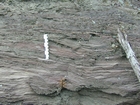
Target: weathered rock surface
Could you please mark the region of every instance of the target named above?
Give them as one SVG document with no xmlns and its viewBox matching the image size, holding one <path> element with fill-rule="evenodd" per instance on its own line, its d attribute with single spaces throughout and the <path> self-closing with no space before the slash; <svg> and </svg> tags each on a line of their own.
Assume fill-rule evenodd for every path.
<svg viewBox="0 0 140 105">
<path fill-rule="evenodd" d="M 58 1 L 48 3 L 45 0 L 41 2 L 35 0 L 26 2 L 22 0 L 22 2 L 3 0 L 0 4 L 0 59 L 1 57 L 0 66 L 0 104 L 5 105 L 30 105 L 28 104 L 35 105 L 140 105 L 140 85 L 132 69 L 121 48 L 113 46 L 119 46 L 115 38 L 117 33 L 117 28 L 119 27 L 124 29 L 128 35 L 128 38 L 139 60 L 140 54 L 139 55 L 140 49 L 140 36 L 139 5 L 137 0 L 131 1 L 126 5 L 126 2 L 118 2 L 114 0 L 110 1 L 106 0 L 100 1 L 95 3 L 90 0 L 84 1 L 85 5 L 82 1 L 72 2 L 62 2 Z M 43 45 L 44 41 L 43 36 L 44 33 L 48 34 L 49 38 L 50 60 L 42 60 L 44 58 L 44 49 Z"/>
</svg>

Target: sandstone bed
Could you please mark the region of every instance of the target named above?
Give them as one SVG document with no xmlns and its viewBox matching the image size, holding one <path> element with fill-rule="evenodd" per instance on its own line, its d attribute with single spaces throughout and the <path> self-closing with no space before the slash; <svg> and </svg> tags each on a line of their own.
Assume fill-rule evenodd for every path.
<svg viewBox="0 0 140 105">
<path fill-rule="evenodd" d="M 117 41 L 117 28 L 123 29 L 128 35 L 128 39 L 140 62 L 140 20 L 140 2 L 137 0 L 126 2 L 114 0 L 109 1 L 107 0 L 101 0 L 97 1 L 91 0 L 68 1 L 68 0 L 59 1 L 31 0 L 12 0 L 0 0 L 0 77 L 0 104 L 3 105 L 72 105 L 140 105 L 140 84 L 137 79 L 130 64 L 126 58 L 124 53 L 119 45 Z M 45 59 L 44 52 L 44 42 L 43 35 L 48 33 L 49 41 L 50 59 L 47 61 L 41 59 Z"/>
</svg>

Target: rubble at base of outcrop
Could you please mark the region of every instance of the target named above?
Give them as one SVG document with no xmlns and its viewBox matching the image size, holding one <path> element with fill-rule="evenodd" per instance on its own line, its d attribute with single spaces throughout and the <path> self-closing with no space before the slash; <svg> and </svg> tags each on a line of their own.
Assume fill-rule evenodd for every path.
<svg viewBox="0 0 140 105">
<path fill-rule="evenodd" d="M 117 32 L 117 28 L 123 28 L 128 35 L 128 39 L 140 62 L 140 36 L 139 5 L 139 0 L 130 1 L 130 2 L 118 0 L 114 0 L 110 1 L 106 0 L 100 1 L 86 0 L 72 1 L 64 0 L 62 1 L 56 0 L 48 2 L 45 0 L 37 1 L 39 0 L 0 0 L 0 77 L 0 104 L 5 105 L 30 105 L 28 104 L 35 105 L 140 105 L 140 85 L 130 65 L 118 43 L 116 40 Z M 48 34 L 50 60 L 45 60 L 44 49 L 44 42 L 43 35 Z"/>
</svg>

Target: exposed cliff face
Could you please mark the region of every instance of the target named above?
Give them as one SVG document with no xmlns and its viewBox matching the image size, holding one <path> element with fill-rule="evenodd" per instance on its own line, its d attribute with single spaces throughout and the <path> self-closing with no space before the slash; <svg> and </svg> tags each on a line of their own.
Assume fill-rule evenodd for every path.
<svg viewBox="0 0 140 105">
<path fill-rule="evenodd" d="M 121 0 L 102 0 L 68 1 L 64 0 L 62 1 L 56 0 L 47 2 L 44 0 L 40 1 L 36 0 L 15 0 L 0 0 L 0 59 L 1 57 L 0 66 L 0 103 L 14 105 L 22 104 L 45 105 L 140 105 L 140 85 L 132 69 L 121 48 L 115 46 L 119 46 L 116 40 L 117 28 L 123 28 L 128 35 L 128 39 L 138 58 L 140 57 L 140 36 L 139 5 L 139 1 L 135 0 L 130 2 Z M 45 58 L 44 51 L 44 42 L 43 35 L 48 33 L 50 56 L 50 61 L 41 60 Z"/>
</svg>

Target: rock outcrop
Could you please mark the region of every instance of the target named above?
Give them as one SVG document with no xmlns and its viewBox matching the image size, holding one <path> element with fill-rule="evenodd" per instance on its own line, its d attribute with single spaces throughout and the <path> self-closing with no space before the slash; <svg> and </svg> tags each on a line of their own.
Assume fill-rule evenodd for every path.
<svg viewBox="0 0 140 105">
<path fill-rule="evenodd" d="M 84 3 L 79 1 L 75 2 L 69 1 L 49 1 L 51 2 L 32 0 L 24 1 L 20 2 L 15 0 L 12 1 L 8 0 L 2 0 L 0 4 L 0 59 L 1 57 L 0 66 L 0 104 L 5 105 L 5 104 L 16 105 L 58 105 L 140 105 L 140 85 L 133 71 L 131 66 L 125 56 L 125 55 L 116 40 L 117 32 L 117 28 L 119 27 L 124 29 L 128 35 L 128 39 L 139 61 L 140 55 L 139 53 L 140 39 L 139 32 L 140 34 L 139 8 L 138 1 L 134 0 L 133 2 L 130 1 L 127 6 L 124 2 L 115 2 L 115 0 L 110 1 L 106 0 L 100 1 L 95 3 L 90 0 L 84 1 Z M 44 53 L 44 42 L 43 35 L 48 34 L 49 43 L 50 59 L 46 61 Z"/>
</svg>

